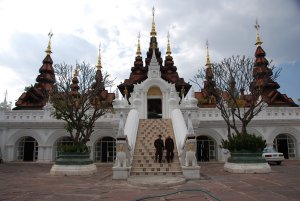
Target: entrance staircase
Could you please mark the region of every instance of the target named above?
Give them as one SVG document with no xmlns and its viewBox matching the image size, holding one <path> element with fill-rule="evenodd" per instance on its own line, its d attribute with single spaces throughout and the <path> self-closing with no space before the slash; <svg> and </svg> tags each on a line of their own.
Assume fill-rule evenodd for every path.
<svg viewBox="0 0 300 201">
<path fill-rule="evenodd" d="M 154 175 L 177 176 L 182 175 L 182 171 L 179 159 L 171 120 L 169 119 L 140 119 L 139 124 L 136 142 L 130 176 L 144 176 L 149 175 L 154 176 Z M 162 163 L 155 162 L 155 150 L 154 143 L 155 139 L 157 139 L 159 134 L 162 135 L 163 142 L 168 135 L 174 140 L 174 157 L 173 162 L 167 164 L 166 156 L 166 152 L 164 149 Z"/>
</svg>

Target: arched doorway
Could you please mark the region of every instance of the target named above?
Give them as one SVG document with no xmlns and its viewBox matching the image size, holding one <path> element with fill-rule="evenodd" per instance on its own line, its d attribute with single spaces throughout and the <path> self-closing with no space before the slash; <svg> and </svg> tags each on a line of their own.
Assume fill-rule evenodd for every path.
<svg viewBox="0 0 300 201">
<path fill-rule="evenodd" d="M 20 138 L 17 142 L 17 160 L 22 161 L 36 161 L 38 157 L 38 145 L 37 140 L 32 137 L 27 136 Z"/>
<path fill-rule="evenodd" d="M 60 137 L 55 143 L 53 148 L 54 152 L 54 160 L 56 160 L 60 154 L 59 147 L 65 145 L 74 144 L 74 143 L 71 138 L 72 137 L 66 136 L 62 137 Z"/>
<path fill-rule="evenodd" d="M 215 141 L 211 138 L 207 136 L 199 136 L 195 139 L 197 139 L 197 160 L 200 161 L 216 161 L 217 159 L 216 153 L 217 149 L 216 150 L 216 145 Z"/>
<path fill-rule="evenodd" d="M 274 140 L 273 144 L 274 144 L 275 149 L 279 152 L 283 153 L 285 158 L 287 159 L 291 158 L 295 158 L 296 157 L 295 142 L 295 141 L 290 135 L 286 134 L 279 134 Z"/>
<path fill-rule="evenodd" d="M 95 161 L 97 162 L 101 162 L 105 163 L 108 162 L 112 162 L 115 160 L 116 150 L 116 141 L 114 138 L 110 137 L 104 137 L 100 139 L 95 143 Z"/>
<path fill-rule="evenodd" d="M 162 118 L 162 93 L 159 87 L 155 86 L 153 86 L 149 88 L 147 95 L 147 110 L 148 116 L 147 114 L 148 119 L 151 119 Z"/>
</svg>

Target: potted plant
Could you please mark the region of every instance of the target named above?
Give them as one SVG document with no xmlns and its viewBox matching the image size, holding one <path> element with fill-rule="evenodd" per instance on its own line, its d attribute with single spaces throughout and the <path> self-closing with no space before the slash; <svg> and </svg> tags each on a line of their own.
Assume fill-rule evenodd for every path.
<svg viewBox="0 0 300 201">
<path fill-rule="evenodd" d="M 90 151 L 86 145 L 94 131 L 95 121 L 107 112 L 112 110 L 112 101 L 114 98 L 114 94 L 109 94 L 105 88 L 108 83 L 112 84 L 113 81 L 108 81 L 108 74 L 102 75 L 100 59 L 98 59 L 97 69 L 85 63 L 76 66 L 73 75 L 73 67 L 66 64 L 58 64 L 54 65 L 54 68 L 57 80 L 54 88 L 50 93 L 50 102 L 53 108 L 51 114 L 56 119 L 64 121 L 64 127 L 71 139 L 73 143 L 60 146 L 59 149 L 60 154 L 58 158 L 55 162 L 55 165 L 52 169 L 53 174 L 68 174 L 68 170 L 72 175 L 77 174 L 82 174 L 80 168 L 84 171 L 90 168 L 91 169 L 90 173 L 94 173 L 96 171 L 96 167 L 90 157 Z M 72 170 L 77 169 L 77 173 Z M 77 167 L 73 169 L 71 166 Z M 85 171 L 84 174 L 88 174 Z"/>
<path fill-rule="evenodd" d="M 223 139 L 221 143 L 222 143 L 221 148 L 228 149 L 232 155 L 228 158 L 228 162 L 233 163 L 265 163 L 265 161 L 262 157 L 262 153 L 263 147 L 264 149 L 266 145 L 266 141 L 260 136 L 256 136 L 255 134 L 230 134 L 226 140 Z"/>
<path fill-rule="evenodd" d="M 90 151 L 86 145 L 84 144 L 65 144 L 58 147 L 59 154 L 57 159 L 55 163 L 59 165 L 85 165 L 92 164 L 93 162 L 90 158 Z"/>
</svg>

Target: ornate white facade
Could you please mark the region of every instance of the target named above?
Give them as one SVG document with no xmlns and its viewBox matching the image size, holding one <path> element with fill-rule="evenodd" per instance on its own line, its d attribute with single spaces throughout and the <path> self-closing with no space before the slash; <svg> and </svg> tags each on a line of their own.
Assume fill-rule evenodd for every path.
<svg viewBox="0 0 300 201">
<path fill-rule="evenodd" d="M 179 132 L 186 132 L 188 115 L 190 113 L 193 127 L 197 142 L 197 161 L 226 161 L 229 152 L 220 148 L 221 140 L 227 138 L 227 128 L 222 118 L 219 110 L 215 108 L 200 108 L 196 107 L 197 101 L 192 97 L 186 98 L 179 103 L 179 97 L 172 84 L 168 83 L 155 74 L 155 68 L 158 64 L 154 61 L 151 61 L 149 74 L 149 78 L 140 84 L 135 85 L 133 94 L 130 100 L 131 106 L 123 99 L 117 98 L 114 102 L 114 113 L 108 113 L 103 116 L 97 121 L 94 132 L 88 144 L 91 150 L 91 158 L 97 162 L 113 162 L 115 159 L 115 141 L 118 131 L 118 127 L 120 119 L 120 114 L 123 113 L 126 119 L 130 110 L 135 109 L 138 113 L 139 119 L 146 119 L 148 115 L 147 107 L 147 100 L 152 98 L 161 99 L 162 114 L 162 118 L 172 118 L 175 134 L 177 129 L 179 133 L 176 138 L 187 135 Z M 63 122 L 53 119 L 50 114 L 51 106 L 46 105 L 43 110 L 11 110 L 7 103 L 2 103 L 0 113 L 0 145 L 3 161 L 24 161 L 47 162 L 55 161 L 57 153 L 57 145 L 65 140 L 68 135 L 63 127 Z M 280 151 L 285 153 L 285 157 L 291 159 L 300 158 L 300 107 L 267 107 L 252 121 L 248 128 L 248 132 L 263 136 L 268 145 L 273 145 Z M 136 132 L 138 121 L 129 118 L 126 121 L 125 132 Z M 178 111 L 179 108 L 186 122 L 175 122 L 176 116 L 171 115 L 174 110 Z M 135 141 L 131 139 L 131 147 Z M 186 128 L 181 129 L 180 125 Z M 176 139 L 177 142 L 182 140 Z"/>
</svg>

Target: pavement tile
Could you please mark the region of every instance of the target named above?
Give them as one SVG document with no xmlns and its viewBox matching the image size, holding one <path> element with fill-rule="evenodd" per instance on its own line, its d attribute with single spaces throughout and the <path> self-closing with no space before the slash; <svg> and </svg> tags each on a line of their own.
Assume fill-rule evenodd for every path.
<svg viewBox="0 0 300 201">
<path fill-rule="evenodd" d="M 150 187 L 134 186 L 125 181 L 112 180 L 112 174 L 111 165 L 97 165 L 98 170 L 96 174 L 89 176 L 51 176 L 49 172 L 52 164 L 22 163 L 4 163 L 0 164 L 0 201 L 8 200 L 11 201 L 17 201 L 28 200 L 33 201 L 37 200 L 54 201 L 77 201 L 81 200 L 90 201 L 100 200 L 111 201 L 121 201 L 134 200 L 148 196 L 154 197 L 146 200 L 170 200 L 174 201 L 181 200 L 185 200 L 210 201 L 215 199 L 200 190 L 205 190 L 225 201 L 239 200 L 248 201 L 259 200 L 263 201 L 267 200 L 274 201 L 299 200 L 300 196 L 300 160 L 288 160 L 279 166 L 271 166 L 273 173 L 265 174 L 233 174 L 223 171 L 223 163 L 205 163 L 201 164 L 201 180 L 191 180 L 181 185 L 167 187 L 165 186 Z M 194 191 L 183 192 L 175 193 L 183 190 L 196 190 Z"/>
</svg>

